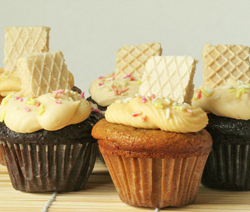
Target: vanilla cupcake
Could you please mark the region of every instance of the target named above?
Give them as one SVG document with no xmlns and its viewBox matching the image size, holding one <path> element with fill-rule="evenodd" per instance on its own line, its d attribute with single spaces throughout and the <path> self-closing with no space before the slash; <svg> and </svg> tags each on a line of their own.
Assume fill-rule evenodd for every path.
<svg viewBox="0 0 250 212">
<path fill-rule="evenodd" d="M 203 169 L 208 155 L 211 151 L 212 141 L 211 137 L 207 131 L 203 129 L 206 125 L 208 120 L 206 113 L 201 109 L 185 104 L 178 104 L 166 98 L 152 96 L 153 101 L 149 97 L 139 96 L 125 101 L 119 100 L 109 106 L 105 114 L 106 119 L 101 120 L 93 127 L 92 134 L 98 140 L 99 146 L 114 183 L 117 191 L 122 201 L 130 205 L 148 207 L 156 207 L 161 208 L 171 206 L 176 206 L 178 207 L 193 203 L 197 194 Z"/>
</svg>

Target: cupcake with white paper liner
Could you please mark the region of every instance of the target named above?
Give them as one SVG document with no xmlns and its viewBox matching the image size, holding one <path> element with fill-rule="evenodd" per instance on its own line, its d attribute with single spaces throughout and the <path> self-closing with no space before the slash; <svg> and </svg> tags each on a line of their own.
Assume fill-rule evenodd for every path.
<svg viewBox="0 0 250 212">
<path fill-rule="evenodd" d="M 211 150 L 212 142 L 211 137 L 207 131 L 203 129 L 207 124 L 208 120 L 207 115 L 201 108 L 197 108 L 190 105 L 193 91 L 193 77 L 195 69 L 195 61 L 192 57 L 177 56 L 175 57 L 151 57 L 146 64 L 147 68 L 143 76 L 139 94 L 135 97 L 122 100 L 117 100 L 108 107 L 105 113 L 105 119 L 101 120 L 93 127 L 92 134 L 98 141 L 99 146 L 117 191 L 121 200 L 126 203 L 133 206 L 154 207 L 160 208 L 173 206 L 180 207 L 193 203 L 196 197 L 199 187 L 203 169 L 207 158 Z M 167 89 L 170 85 L 173 89 Z"/>
<path fill-rule="evenodd" d="M 15 189 L 27 192 L 39 192 L 56 191 L 60 192 L 69 191 L 74 191 L 82 189 L 91 173 L 94 166 L 97 150 L 97 142 L 91 135 L 91 130 L 94 124 L 99 120 L 97 114 L 91 111 L 90 103 L 84 97 L 84 93 L 80 93 L 73 91 L 69 81 L 69 77 L 67 67 L 64 62 L 63 54 L 59 51 L 38 54 L 32 53 L 18 60 L 18 66 L 19 76 L 21 80 L 21 92 L 10 94 L 3 99 L 0 107 L 1 123 L 0 137 L 1 142 L 0 146 L 4 155 L 12 184 Z"/>
</svg>

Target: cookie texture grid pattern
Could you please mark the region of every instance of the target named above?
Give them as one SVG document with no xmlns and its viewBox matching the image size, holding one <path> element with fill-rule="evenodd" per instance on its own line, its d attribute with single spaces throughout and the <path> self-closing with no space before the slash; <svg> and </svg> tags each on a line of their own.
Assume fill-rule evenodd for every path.
<svg viewBox="0 0 250 212">
<path fill-rule="evenodd" d="M 57 51 L 51 52 L 46 53 L 36 54 L 30 53 L 27 57 L 19 59 L 18 63 L 19 75 L 22 81 L 21 86 L 21 90 L 24 96 L 29 97 L 37 97 L 43 94 L 49 93 L 59 89 L 70 89 L 69 76 L 67 68 L 65 64 L 63 55 L 61 51 Z"/>
<path fill-rule="evenodd" d="M 5 38 L 4 54 L 5 56 L 3 63 L 4 63 L 4 69 L 10 73 L 17 71 L 17 67 L 16 63 L 19 58 L 27 56 L 31 52 L 35 53 L 39 53 L 48 52 L 49 50 L 49 34 L 50 28 L 48 27 L 6 27 L 5 30 L 6 31 Z"/>
<path fill-rule="evenodd" d="M 245 83 L 249 81 L 250 77 L 249 58 L 249 47 L 241 45 L 218 45 L 214 46 L 210 44 L 206 44 L 203 48 L 202 52 L 203 66 L 203 85 L 207 88 L 214 88 L 221 85 L 224 85 L 227 80 L 231 78 L 235 80 L 240 80 Z"/>
<path fill-rule="evenodd" d="M 160 56 L 162 51 L 160 43 L 151 43 L 149 44 L 140 44 L 136 46 L 134 46 L 126 45 L 119 49 L 118 50 L 116 54 L 116 66 L 115 75 L 117 79 L 121 79 L 125 77 L 130 73 L 132 77 L 136 79 L 141 78 L 145 70 L 145 64 L 150 57 L 153 56 Z"/>
<path fill-rule="evenodd" d="M 189 56 L 156 56 L 150 58 L 146 64 L 146 70 L 142 78 L 142 82 L 139 89 L 139 93 L 143 96 L 151 96 L 152 94 L 159 95 L 163 96 L 163 97 L 167 96 L 173 100 L 179 103 L 184 103 L 182 102 L 190 103 L 193 93 L 193 78 L 195 70 L 196 64 L 195 59 Z"/>
</svg>

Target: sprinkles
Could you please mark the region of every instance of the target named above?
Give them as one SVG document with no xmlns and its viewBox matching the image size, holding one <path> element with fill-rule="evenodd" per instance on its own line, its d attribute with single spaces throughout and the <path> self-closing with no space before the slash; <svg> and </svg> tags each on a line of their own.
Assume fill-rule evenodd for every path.
<svg viewBox="0 0 250 212">
<path fill-rule="evenodd" d="M 187 112 L 191 114 L 193 113 L 193 111 L 189 109 L 187 109 Z"/>
<path fill-rule="evenodd" d="M 147 100 L 146 100 L 145 96 L 142 96 L 142 103 L 146 103 Z"/>
<path fill-rule="evenodd" d="M 25 110 L 28 112 L 30 112 L 30 109 L 27 107 L 25 107 Z"/>
<path fill-rule="evenodd" d="M 170 108 L 167 108 L 166 113 L 166 119 L 169 119 L 170 117 Z"/>
<path fill-rule="evenodd" d="M 142 121 L 145 122 L 147 118 L 146 114 L 145 116 L 142 116 Z"/>
<path fill-rule="evenodd" d="M 4 122 L 3 121 L 6 115 L 6 111 L 4 111 L 1 116 L 0 121 L 0 122 Z"/>
<path fill-rule="evenodd" d="M 84 98 L 85 92 L 81 92 L 80 97 L 80 98 Z"/>
<path fill-rule="evenodd" d="M 136 116 L 143 114 L 141 113 L 143 112 L 140 111 L 132 113 L 133 118 L 134 117 L 138 117 Z"/>
</svg>

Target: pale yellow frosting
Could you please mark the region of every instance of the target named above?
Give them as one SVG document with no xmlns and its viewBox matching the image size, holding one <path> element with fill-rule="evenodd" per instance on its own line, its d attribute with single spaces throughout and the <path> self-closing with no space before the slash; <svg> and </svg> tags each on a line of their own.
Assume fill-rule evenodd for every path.
<svg viewBox="0 0 250 212">
<path fill-rule="evenodd" d="M 245 84 L 240 81 L 237 82 L 233 80 L 229 80 L 225 85 L 216 87 L 215 89 L 205 89 L 201 86 L 200 88 L 195 90 L 194 96 L 192 101 L 192 105 L 196 107 L 200 107 L 204 110 L 212 113 L 218 116 L 220 116 L 238 119 L 242 119 L 246 120 L 250 119 L 250 84 Z"/>
<path fill-rule="evenodd" d="M 115 79 L 113 78 L 113 74 L 108 74 L 110 75 L 105 75 L 103 79 L 99 79 L 93 80 L 89 89 L 89 92 L 91 96 L 91 98 L 101 106 L 107 106 L 114 102 L 115 100 L 119 99 L 123 99 L 128 97 L 132 97 L 137 93 L 139 92 L 139 88 L 140 80 L 135 81 L 131 81 L 131 78 L 119 79 Z M 115 89 L 117 89 L 118 93 L 116 93 Z"/>
<path fill-rule="evenodd" d="M 162 98 L 158 98 L 152 101 L 147 99 L 144 104 L 142 98 L 143 97 L 135 97 L 130 99 L 125 99 L 125 101 L 118 101 L 110 105 L 105 113 L 105 117 L 108 122 L 122 124 L 138 128 L 155 129 L 160 129 L 166 131 L 186 133 L 189 132 L 197 132 L 204 128 L 208 124 L 208 120 L 207 115 L 201 108 L 194 107 L 187 104 L 183 104 L 179 105 L 167 99 Z"/>
<path fill-rule="evenodd" d="M 20 98 L 16 95 L 9 95 L 5 98 L 3 100 L 0 107 L 1 121 L 5 120 L 4 121 L 7 127 L 13 131 L 20 133 L 29 133 L 37 131 L 43 129 L 50 131 L 58 130 L 68 125 L 73 124 L 79 123 L 87 119 L 91 111 L 91 107 L 88 101 L 80 96 L 77 92 L 70 91 L 66 91 L 62 93 L 57 93 L 57 95 L 51 93 L 42 95 L 35 99 L 29 98 Z"/>
</svg>

